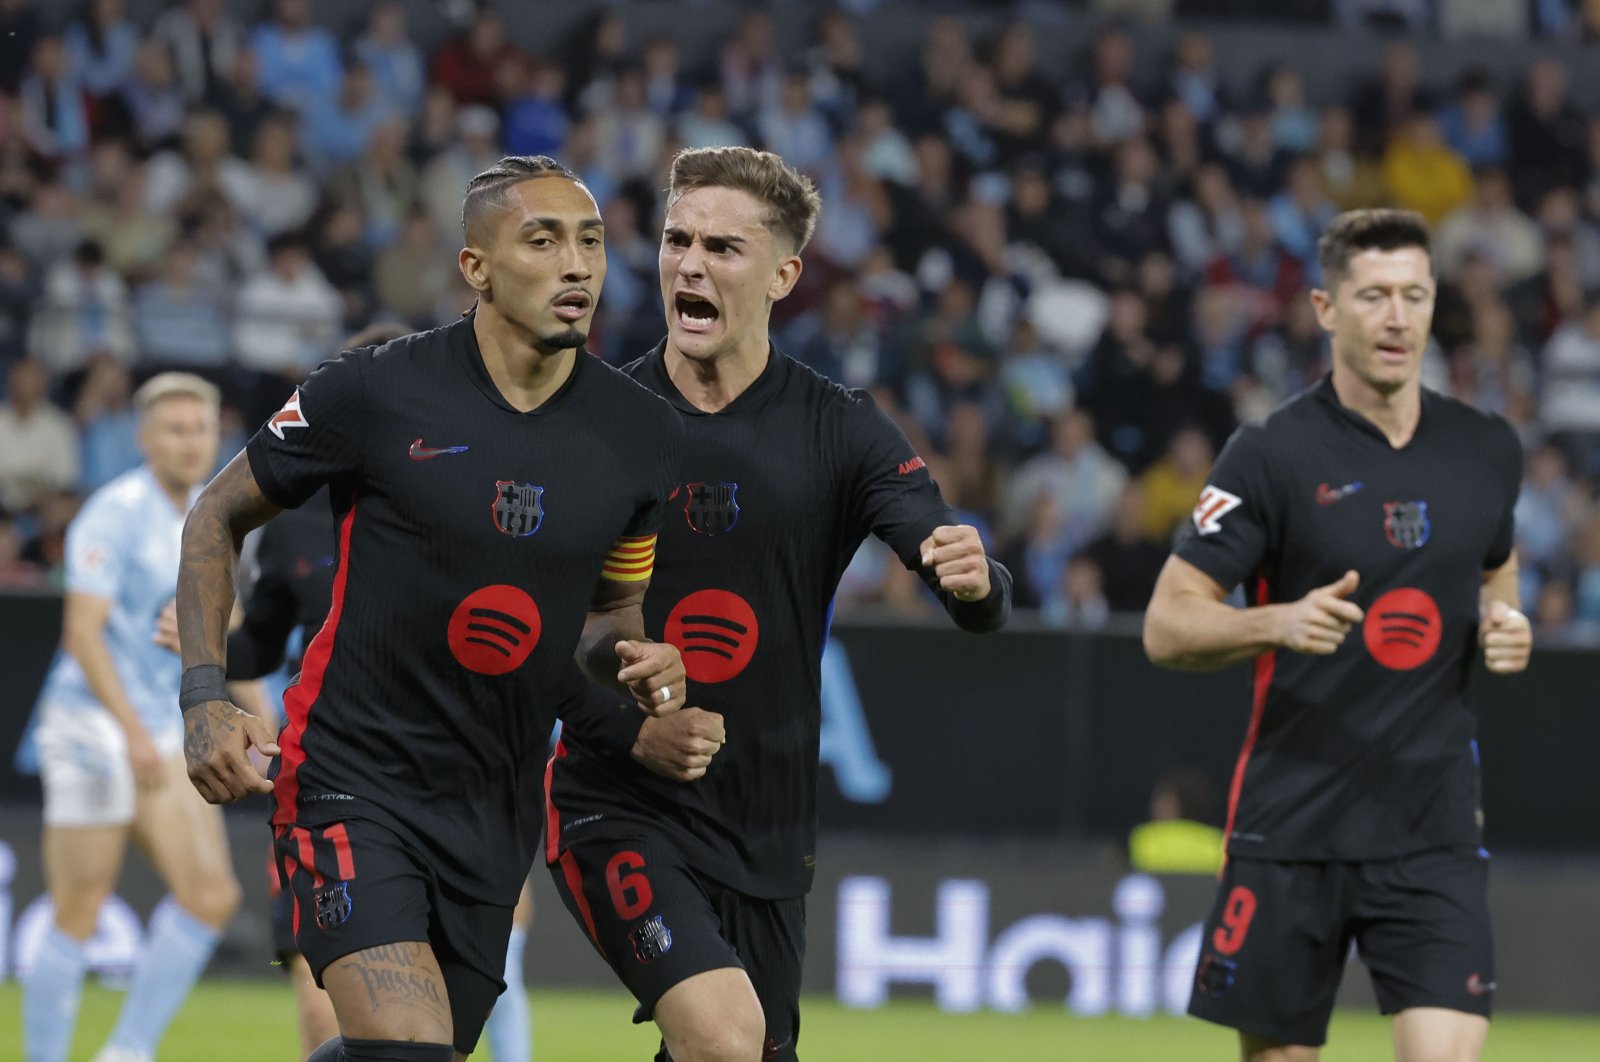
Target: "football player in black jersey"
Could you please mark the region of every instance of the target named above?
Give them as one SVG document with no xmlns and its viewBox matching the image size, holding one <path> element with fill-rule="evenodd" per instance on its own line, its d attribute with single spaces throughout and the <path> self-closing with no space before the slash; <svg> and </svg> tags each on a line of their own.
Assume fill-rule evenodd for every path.
<svg viewBox="0 0 1600 1062">
<path fill-rule="evenodd" d="M 675 647 L 643 641 L 642 605 L 666 500 L 681 461 L 682 425 L 667 403 L 581 350 L 606 270 L 603 224 L 591 195 L 574 174 L 546 158 L 510 157 L 472 180 L 464 202 L 461 274 L 479 295 L 476 309 L 450 326 L 345 353 L 318 368 L 204 492 L 186 526 L 177 605 L 184 664 L 185 749 L 192 781 L 214 803 L 271 790 L 277 862 L 293 898 L 296 942 L 333 1002 L 342 1035 L 313 1051 L 314 1062 L 444 1062 L 470 1053 L 500 991 L 513 908 L 537 843 L 540 753 L 563 702 L 577 689 L 573 657 L 648 713 L 681 708 L 683 667 Z M 225 639 L 240 538 L 281 509 L 300 505 L 327 484 L 339 530 L 332 605 L 285 700 L 288 722 L 278 739 L 226 700 Z M 252 744 L 277 758 L 270 781 L 255 773 L 245 754 Z"/>
<path fill-rule="evenodd" d="M 1520 444 L 1509 423 L 1422 387 L 1420 374 L 1436 293 L 1426 225 L 1416 213 L 1371 209 L 1334 218 L 1318 245 L 1324 286 L 1310 296 L 1332 349 L 1332 374 L 1258 423 L 1239 428 L 1220 456 L 1187 528 L 1162 572 L 1146 617 L 1144 643 L 1153 662 L 1204 671 L 1251 659 L 1254 664 L 1253 712 L 1231 787 L 1226 839 L 1228 859 L 1203 941 L 1190 1013 L 1237 1029 L 1248 1062 L 1309 1062 L 1317 1057 L 1352 941 L 1369 969 L 1382 1012 L 1394 1016 L 1395 1053 L 1400 1062 L 1472 1062 L 1481 1055 L 1494 987 L 1474 715 L 1464 699 L 1469 667 L 1478 652 L 1493 673 L 1520 672 L 1528 662 L 1532 633 L 1519 605 L 1512 513 L 1522 469 Z M 1252 604 L 1237 610 L 1223 601 L 1242 582 Z"/>
<path fill-rule="evenodd" d="M 960 524 L 902 432 L 865 392 L 845 389 L 785 355 L 768 338 L 771 306 L 791 292 L 821 204 L 810 182 L 773 154 L 736 147 L 685 151 L 674 160 L 658 264 L 668 338 L 625 371 L 673 404 L 688 425 L 685 458 L 663 530 L 646 615 L 648 633 L 682 648 L 694 707 L 643 726 L 619 707 L 584 701 L 585 712 L 570 714 L 550 767 L 546 858 L 569 910 L 638 1001 L 637 1021 L 655 1020 L 663 1036 L 660 1058 L 684 1062 L 797 1059 L 800 974 L 805 941 L 804 903 L 815 869 L 820 665 L 838 579 L 865 536 L 878 535 L 937 593 L 956 624 L 970 631 L 990 631 L 1004 624 L 1010 606 L 1010 573 L 987 556 L 975 528 Z"/>
</svg>

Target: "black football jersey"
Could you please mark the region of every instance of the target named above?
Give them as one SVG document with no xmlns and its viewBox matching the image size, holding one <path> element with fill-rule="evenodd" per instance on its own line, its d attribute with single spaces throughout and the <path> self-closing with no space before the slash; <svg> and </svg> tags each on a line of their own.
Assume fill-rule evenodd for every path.
<svg viewBox="0 0 1600 1062">
<path fill-rule="evenodd" d="M 521 413 L 504 400 L 485 369 L 469 316 L 451 326 L 344 353 L 319 367 L 250 442 L 247 457 L 264 494 L 279 505 L 295 508 L 327 483 L 338 528 L 337 561 L 328 616 L 306 651 L 299 678 L 285 695 L 286 723 L 275 773 L 274 825 L 315 825 L 353 816 L 375 819 L 414 843 L 453 890 L 493 902 L 514 902 L 537 842 L 541 762 L 562 693 L 572 689 L 573 654 L 599 578 L 643 579 L 681 457 L 683 425 L 668 403 L 582 351 L 566 383 L 537 409 Z"/>
<path fill-rule="evenodd" d="M 257 680 L 283 665 L 287 646 L 296 629 L 303 631 L 306 644 L 325 620 L 331 600 L 338 537 L 325 490 L 295 509 L 287 510 L 257 532 L 254 579 L 243 595 L 243 618 L 238 628 L 228 634 L 227 669 L 229 680 Z"/>
<path fill-rule="evenodd" d="M 1363 860 L 1388 858 L 1444 845 L 1477 844 L 1482 833 L 1474 715 L 1465 700 L 1466 679 L 1475 656 L 1483 575 L 1505 563 L 1513 549 L 1513 511 L 1521 476 L 1521 447 L 1509 423 L 1424 388 L 1420 423 L 1409 444 L 1395 449 L 1374 423 L 1341 405 L 1328 377 L 1257 424 L 1238 428 L 1219 458 L 1175 553 L 1229 589 L 1243 584 L 1250 604 L 1291 602 L 1355 569 L 1360 583 L 1352 598 L 1366 616 L 1330 657 L 1271 651 L 1254 661 L 1253 711 L 1230 790 L 1227 848 L 1233 855 L 1282 860 Z"/>
<path fill-rule="evenodd" d="M 752 896 L 781 897 L 804 894 L 812 880 L 816 845 L 816 788 L 820 715 L 820 664 L 839 578 L 865 536 L 876 533 L 913 570 L 922 571 L 919 546 L 935 527 L 957 523 L 925 466 L 900 430 L 865 392 L 847 390 L 773 349 L 765 370 L 747 390 L 718 413 L 703 413 L 682 396 L 667 376 L 662 346 L 624 370 L 675 405 L 687 426 L 686 456 L 669 500 L 645 611 L 648 633 L 680 647 L 689 679 L 687 704 L 723 714 L 727 740 L 704 777 L 687 785 L 660 778 L 627 757 L 643 719 L 630 705 L 598 695 L 569 717 L 551 764 L 547 860 L 569 842 L 651 828 L 667 831 L 699 871 Z M 971 630 L 994 630 L 1008 614 L 1012 581 L 1003 566 L 990 561 L 992 593 L 982 602 L 963 603 L 942 594 L 956 622 Z"/>
</svg>

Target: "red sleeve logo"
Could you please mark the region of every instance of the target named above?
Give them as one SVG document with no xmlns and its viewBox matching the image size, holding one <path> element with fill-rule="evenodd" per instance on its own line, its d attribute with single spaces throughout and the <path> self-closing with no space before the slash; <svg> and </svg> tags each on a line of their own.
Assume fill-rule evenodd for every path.
<svg viewBox="0 0 1600 1062">
<path fill-rule="evenodd" d="M 284 430 L 290 428 L 302 428 L 310 425 L 302 411 L 300 393 L 298 387 L 283 407 L 269 419 L 267 426 L 270 431 L 281 440 L 285 439 Z"/>
<path fill-rule="evenodd" d="M 919 456 L 914 456 L 913 458 L 900 462 L 897 469 L 898 474 L 902 476 L 907 475 L 915 471 L 926 467 L 924 460 Z"/>
<path fill-rule="evenodd" d="M 1202 492 L 1193 513 L 1193 521 L 1200 535 L 1207 535 L 1221 530 L 1220 518 L 1243 503 L 1239 496 L 1208 484 Z"/>
</svg>

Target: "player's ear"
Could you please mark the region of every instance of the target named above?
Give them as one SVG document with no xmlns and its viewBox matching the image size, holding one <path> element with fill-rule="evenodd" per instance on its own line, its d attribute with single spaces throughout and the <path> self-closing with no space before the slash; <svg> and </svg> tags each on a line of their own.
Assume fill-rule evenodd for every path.
<svg viewBox="0 0 1600 1062">
<path fill-rule="evenodd" d="M 1319 326 L 1325 331 L 1332 331 L 1336 312 L 1332 293 L 1319 288 L 1310 290 L 1308 295 L 1314 310 Z"/>
<path fill-rule="evenodd" d="M 769 300 L 774 302 L 782 300 L 792 291 L 803 270 L 802 259 L 797 255 L 789 255 L 780 260 L 767 293 Z"/>
<path fill-rule="evenodd" d="M 487 256 L 481 249 L 469 245 L 462 248 L 458 256 L 458 266 L 464 279 L 472 289 L 482 295 L 488 296 L 491 292 L 491 281 Z"/>
</svg>

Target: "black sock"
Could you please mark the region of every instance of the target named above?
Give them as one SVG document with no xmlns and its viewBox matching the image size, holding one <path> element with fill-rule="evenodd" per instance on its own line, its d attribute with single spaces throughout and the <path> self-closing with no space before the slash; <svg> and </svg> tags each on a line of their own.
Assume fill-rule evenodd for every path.
<svg viewBox="0 0 1600 1062">
<path fill-rule="evenodd" d="M 452 1062 L 454 1051 L 453 1045 L 402 1041 L 372 1040 L 335 1037 L 323 1043 L 308 1056 L 306 1062 Z"/>
</svg>

